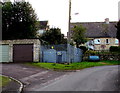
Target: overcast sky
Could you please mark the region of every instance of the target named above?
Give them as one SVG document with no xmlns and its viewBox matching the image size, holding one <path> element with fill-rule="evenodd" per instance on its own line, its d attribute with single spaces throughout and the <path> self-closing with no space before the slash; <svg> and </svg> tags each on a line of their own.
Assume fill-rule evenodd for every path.
<svg viewBox="0 0 120 93">
<path fill-rule="evenodd" d="M 103 22 L 105 18 L 109 18 L 111 22 L 112 21 L 118 21 L 118 4 L 119 0 L 71 0 L 72 2 L 72 10 L 71 12 L 72 20 L 70 21 L 75 22 Z M 29 1 L 32 5 L 40 21 L 41 20 L 48 20 L 49 22 L 50 27 L 59 27 L 66 36 L 68 29 L 68 14 L 69 0 L 27 0 L 25 1 Z M 75 13 L 79 13 L 78 15 L 74 15 Z"/>
</svg>

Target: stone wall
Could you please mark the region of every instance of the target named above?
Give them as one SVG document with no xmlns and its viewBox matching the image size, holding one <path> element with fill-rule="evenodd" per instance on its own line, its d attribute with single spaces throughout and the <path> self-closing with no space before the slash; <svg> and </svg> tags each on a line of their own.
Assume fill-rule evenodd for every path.
<svg viewBox="0 0 120 93">
<path fill-rule="evenodd" d="M 9 62 L 13 62 L 13 45 L 16 44 L 33 44 L 33 52 L 34 50 L 33 55 L 33 60 L 34 62 L 38 62 L 40 58 L 40 46 L 41 44 L 39 39 L 21 39 L 19 40 L 4 40 L 0 41 L 0 44 L 4 44 L 9 45 Z"/>
<path fill-rule="evenodd" d="M 120 54 L 97 54 L 97 56 L 99 56 L 101 61 L 107 60 L 116 61 L 120 61 Z M 88 57 L 91 55 L 84 55 L 83 57 L 83 61 L 88 61 Z"/>
<path fill-rule="evenodd" d="M 116 61 L 120 61 L 120 54 L 110 54 L 108 55 L 99 55 L 101 60 L 110 60 L 113 61 L 111 60 Z"/>
</svg>

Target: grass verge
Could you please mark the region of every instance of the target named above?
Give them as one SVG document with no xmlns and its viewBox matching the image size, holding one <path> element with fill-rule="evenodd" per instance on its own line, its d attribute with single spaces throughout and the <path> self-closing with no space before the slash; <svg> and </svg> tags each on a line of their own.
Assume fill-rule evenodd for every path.
<svg viewBox="0 0 120 93">
<path fill-rule="evenodd" d="M 1 76 L 0 76 L 0 87 L 2 87 L 8 84 L 8 83 L 12 80 L 7 77 Z"/>
<path fill-rule="evenodd" d="M 100 61 L 110 65 L 120 65 L 120 61 Z"/>
<path fill-rule="evenodd" d="M 91 67 L 99 66 L 112 65 L 120 65 L 120 61 L 102 61 L 98 62 L 83 62 L 75 63 L 65 64 L 51 63 L 28 63 L 26 64 L 30 65 L 42 68 L 56 70 L 77 70 Z"/>
</svg>

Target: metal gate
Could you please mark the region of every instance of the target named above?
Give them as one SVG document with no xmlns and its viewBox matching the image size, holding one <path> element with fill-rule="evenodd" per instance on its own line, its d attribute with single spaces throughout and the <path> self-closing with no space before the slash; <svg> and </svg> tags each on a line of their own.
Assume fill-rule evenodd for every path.
<svg viewBox="0 0 120 93">
<path fill-rule="evenodd" d="M 82 60 L 82 50 L 73 46 L 69 45 L 70 48 L 69 53 L 68 55 L 67 45 L 63 45 L 65 44 L 61 45 L 47 45 L 41 46 L 40 53 L 41 54 L 40 58 L 41 62 L 48 62 L 59 63 L 63 63 L 68 62 L 68 59 L 70 59 L 70 62 L 81 62 Z"/>
<path fill-rule="evenodd" d="M 16 44 L 14 45 L 13 46 L 13 61 L 16 62 L 33 62 L 33 44 L 25 44 L 27 45 L 20 44 Z"/>
<path fill-rule="evenodd" d="M 9 45 L 0 45 L 0 62 L 9 62 Z"/>
<path fill-rule="evenodd" d="M 67 55 L 66 51 L 57 51 L 57 63 L 63 63 L 67 62 L 67 57 L 66 59 Z"/>
<path fill-rule="evenodd" d="M 52 49 L 47 50 L 43 51 L 43 62 L 49 62 L 56 63 L 56 50 Z"/>
<path fill-rule="evenodd" d="M 81 49 L 77 48 L 74 48 L 74 62 L 81 62 L 82 60 L 82 58 L 83 54 L 81 53 L 83 53 Z"/>
</svg>

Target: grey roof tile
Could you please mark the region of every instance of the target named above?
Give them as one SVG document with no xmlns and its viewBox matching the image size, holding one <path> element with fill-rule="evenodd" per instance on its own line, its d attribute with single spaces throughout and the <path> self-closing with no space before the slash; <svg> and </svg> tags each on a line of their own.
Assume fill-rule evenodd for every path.
<svg viewBox="0 0 120 93">
<path fill-rule="evenodd" d="M 100 38 L 107 37 L 116 37 L 117 28 L 116 30 L 115 25 L 118 23 L 116 22 L 109 22 L 109 24 L 107 24 L 104 22 L 80 22 L 78 23 L 71 23 L 71 28 L 72 28 L 77 25 L 81 25 L 85 27 L 86 29 L 86 34 L 85 32 L 86 37 L 91 38 L 96 38 L 99 37 L 97 38 L 102 37 Z"/>
</svg>

